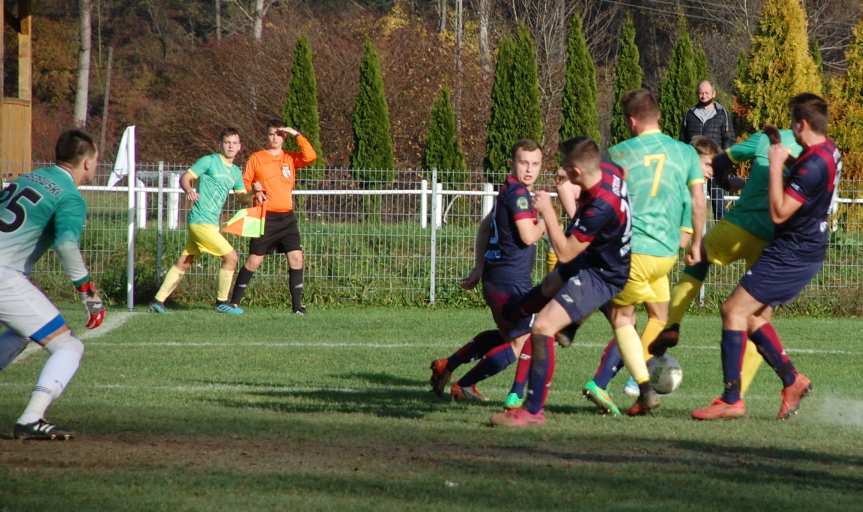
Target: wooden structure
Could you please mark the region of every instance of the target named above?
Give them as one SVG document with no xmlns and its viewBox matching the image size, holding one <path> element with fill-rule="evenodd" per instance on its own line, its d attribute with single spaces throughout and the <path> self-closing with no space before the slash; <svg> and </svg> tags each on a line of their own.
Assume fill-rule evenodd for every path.
<svg viewBox="0 0 863 512">
<path fill-rule="evenodd" d="M 0 174 L 4 177 L 30 171 L 31 164 L 32 94 L 32 0 L 3 0 L 3 8 L 0 12 L 0 103 L 0 160 Z M 6 52 L 7 31 L 11 31 L 13 39 L 17 39 L 17 66 L 12 70 L 4 68 L 4 64 L 8 62 Z M 6 76 L 14 72 L 16 77 Z"/>
</svg>

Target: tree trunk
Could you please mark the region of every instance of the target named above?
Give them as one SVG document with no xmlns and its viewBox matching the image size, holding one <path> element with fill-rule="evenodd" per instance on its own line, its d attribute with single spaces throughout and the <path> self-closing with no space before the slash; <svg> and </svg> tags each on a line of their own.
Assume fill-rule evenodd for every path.
<svg viewBox="0 0 863 512">
<path fill-rule="evenodd" d="M 113 46 L 109 46 L 108 50 L 107 61 L 106 80 L 105 85 L 102 114 L 102 123 L 98 149 L 103 154 L 105 154 L 105 146 L 106 134 L 109 116 L 109 106 L 112 68 L 113 54 Z"/>
<path fill-rule="evenodd" d="M 445 31 L 447 26 L 447 16 L 448 0 L 438 0 L 439 23 L 438 27 L 438 31 L 441 33 Z"/>
<path fill-rule="evenodd" d="M 91 55 L 91 0 L 79 0 L 80 30 L 80 46 L 77 73 L 77 83 L 76 96 L 74 110 L 74 125 L 82 129 L 86 126 L 90 67 Z"/>
<path fill-rule="evenodd" d="M 256 43 L 260 43 L 262 39 L 263 22 L 264 12 L 264 0 L 255 0 L 254 25 L 254 39 Z"/>
<path fill-rule="evenodd" d="M 456 21 L 455 25 L 456 33 L 456 72 L 457 80 L 455 104 L 456 122 L 457 129 L 460 133 L 461 127 L 461 106 L 463 82 L 462 77 L 462 58 L 463 36 L 463 0 L 456 0 Z"/>
<path fill-rule="evenodd" d="M 215 8 L 215 14 L 216 36 L 216 40 L 221 42 L 221 0 L 214 0 Z"/>
<path fill-rule="evenodd" d="M 491 59 L 491 52 L 489 39 L 491 0 L 479 0 L 479 34 L 480 56 L 480 62 L 483 69 L 488 73 L 492 72 Z"/>
</svg>

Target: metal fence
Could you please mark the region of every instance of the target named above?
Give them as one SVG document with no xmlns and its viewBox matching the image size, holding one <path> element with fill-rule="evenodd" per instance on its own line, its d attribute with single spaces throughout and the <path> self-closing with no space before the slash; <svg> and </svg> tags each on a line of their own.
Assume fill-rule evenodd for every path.
<svg viewBox="0 0 863 512">
<path fill-rule="evenodd" d="M 305 255 L 306 302 L 321 303 L 419 304 L 480 304 L 477 292 L 466 293 L 457 286 L 473 265 L 475 231 L 482 214 L 490 210 L 498 187 L 484 183 L 481 174 L 398 170 L 393 181 L 364 183 L 356 180 L 350 170 L 329 168 L 310 171 L 299 181 L 295 196 Z M 190 206 L 178 186 L 180 174 L 189 166 L 169 163 L 137 164 L 137 177 L 141 182 L 131 195 L 124 181 L 114 188 L 105 187 L 110 168 L 100 168 L 99 184 L 81 188 L 88 205 L 88 219 L 82 243 L 83 253 L 98 284 L 115 304 L 151 301 L 165 272 L 178 257 L 186 240 L 186 217 Z M 839 209 L 832 219 L 831 243 L 824 268 L 798 301 L 815 308 L 860 312 L 863 298 L 863 182 L 843 182 Z M 251 305 L 289 305 L 287 260 L 282 256 L 268 256 L 249 287 L 246 301 Z M 199 257 L 172 298 L 181 302 L 211 301 L 215 298 L 216 277 L 220 264 L 219 258 Z M 742 262 L 726 267 L 712 267 L 701 301 L 713 306 L 732 290 L 743 271 Z M 70 289 L 57 260 L 49 253 L 36 267 L 33 278 L 43 287 L 57 294 Z M 227 235 L 243 261 L 249 241 Z M 224 220 L 241 206 L 232 195 L 226 204 Z M 545 271 L 544 257 L 537 258 L 534 279 L 539 280 Z M 552 190 L 550 173 L 545 174 L 536 187 Z M 549 245 L 541 240 L 538 255 L 545 255 Z M 131 285 L 126 276 L 135 274 Z M 737 198 L 728 195 L 730 204 Z M 130 215 L 135 221 L 130 230 Z"/>
</svg>

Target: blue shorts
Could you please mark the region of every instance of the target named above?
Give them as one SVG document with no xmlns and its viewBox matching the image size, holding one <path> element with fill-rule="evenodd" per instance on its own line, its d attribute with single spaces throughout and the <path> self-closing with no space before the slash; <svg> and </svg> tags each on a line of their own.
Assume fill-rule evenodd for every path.
<svg viewBox="0 0 863 512">
<path fill-rule="evenodd" d="M 534 319 L 534 315 L 522 318 L 514 323 L 505 319 L 503 313 L 505 306 L 517 303 L 531 290 L 531 286 L 497 283 L 483 280 L 483 295 L 486 303 L 491 310 L 493 318 L 504 339 L 508 341 L 519 337 L 530 332 Z"/>
<path fill-rule="evenodd" d="M 777 250 L 771 245 L 764 250 L 761 256 L 756 262 L 744 275 L 739 284 L 754 298 L 763 304 L 773 307 L 789 303 L 800 294 L 805 287 L 818 273 L 822 267 L 823 261 L 803 261 L 792 252 Z"/>
<path fill-rule="evenodd" d="M 581 269 L 571 277 L 557 293 L 554 298 L 565 310 L 573 322 L 581 321 L 608 302 L 621 291 L 622 287 L 610 284 L 603 280 L 594 269 Z"/>
</svg>

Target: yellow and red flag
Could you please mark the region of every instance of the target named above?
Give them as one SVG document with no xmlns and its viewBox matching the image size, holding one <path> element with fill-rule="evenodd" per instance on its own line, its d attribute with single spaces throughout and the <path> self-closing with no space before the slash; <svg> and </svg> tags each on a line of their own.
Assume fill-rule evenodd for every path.
<svg viewBox="0 0 863 512">
<path fill-rule="evenodd" d="M 229 220 L 223 226 L 222 231 L 244 237 L 257 238 L 263 235 L 265 222 L 266 208 L 263 204 L 256 206 L 240 210 Z"/>
</svg>

